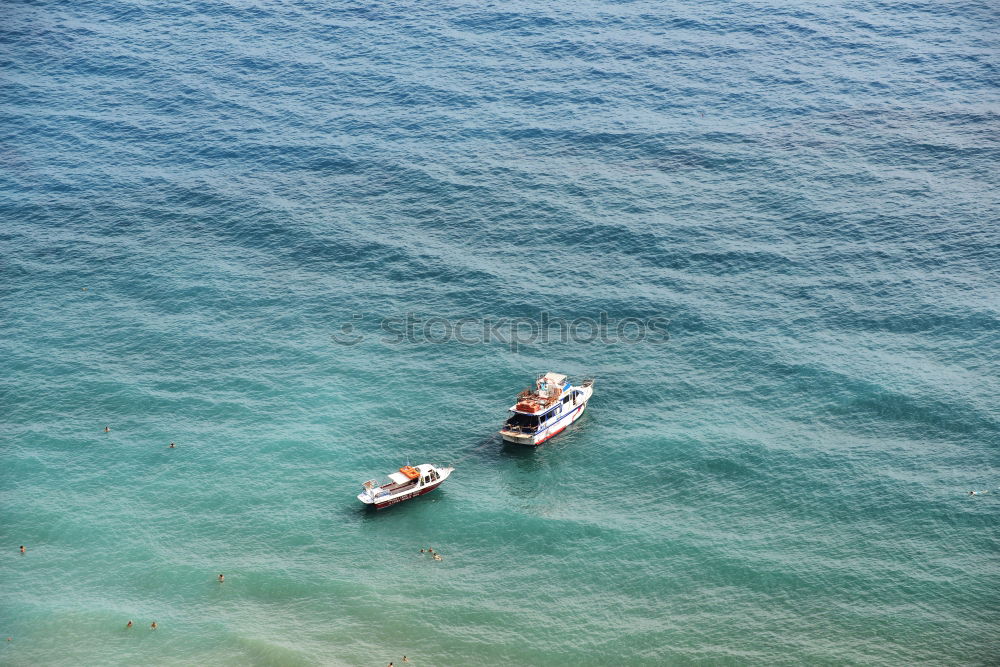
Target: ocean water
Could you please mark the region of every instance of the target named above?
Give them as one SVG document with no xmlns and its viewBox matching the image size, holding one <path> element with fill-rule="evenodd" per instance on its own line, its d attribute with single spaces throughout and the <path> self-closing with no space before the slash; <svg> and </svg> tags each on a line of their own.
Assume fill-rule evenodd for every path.
<svg viewBox="0 0 1000 667">
<path fill-rule="evenodd" d="M 3 430 L 0 511 L 0 638 L 0 665 L 384 665 L 408 655 L 413 665 L 968 665 L 1000 663 L 1000 332 L 998 12 L 994 2 L 474 2 L 12 1 L 0 7 L 0 173 Z M 599 318 L 668 318 L 666 341 L 444 341 L 441 319 L 480 318 Z M 535 450 L 501 444 L 497 431 L 515 394 L 546 370 L 597 378 L 589 412 L 566 432 Z M 362 483 L 409 461 L 457 466 L 440 491 L 382 512 L 365 511 L 355 497 Z M 392 340 L 407 312 L 440 342 Z M 429 546 L 445 556 L 437 563 L 418 552 Z"/>
</svg>

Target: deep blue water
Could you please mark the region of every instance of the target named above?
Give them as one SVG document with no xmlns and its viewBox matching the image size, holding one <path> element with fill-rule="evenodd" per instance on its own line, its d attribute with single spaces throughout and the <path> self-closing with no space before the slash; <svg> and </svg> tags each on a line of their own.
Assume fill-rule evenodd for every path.
<svg viewBox="0 0 1000 667">
<path fill-rule="evenodd" d="M 993 2 L 375 2 L 76 2 L 7 2 L 0 10 L 0 247 L 3 416 L 0 541 L 0 663 L 12 665 L 400 665 L 492 665 L 995 664 L 999 661 L 1000 317 L 998 13 Z M 669 338 L 633 344 L 551 340 L 544 344 L 391 342 L 383 318 L 463 318 L 539 318 L 666 318 Z M 547 369 L 598 380 L 584 419 L 537 450 L 502 445 L 496 433 L 516 393 Z M 364 512 L 355 497 L 362 483 L 409 460 L 457 466 L 441 491 L 381 513 Z M 435 563 L 418 552 L 431 545 L 445 556 Z"/>
</svg>

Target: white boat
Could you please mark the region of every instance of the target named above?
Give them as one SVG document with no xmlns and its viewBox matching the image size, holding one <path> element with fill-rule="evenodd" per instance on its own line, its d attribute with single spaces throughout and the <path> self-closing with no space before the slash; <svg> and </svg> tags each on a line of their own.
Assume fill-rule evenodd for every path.
<svg viewBox="0 0 1000 667">
<path fill-rule="evenodd" d="M 450 467 L 438 467 L 431 464 L 422 464 L 415 466 L 404 466 L 397 472 L 390 473 L 388 482 L 380 484 L 375 480 L 366 481 L 363 485 L 364 491 L 357 496 L 360 501 L 368 505 L 374 505 L 378 510 L 424 494 L 435 489 L 448 478 L 454 468 Z"/>
<path fill-rule="evenodd" d="M 518 402 L 509 409 L 510 415 L 500 433 L 505 441 L 528 445 L 539 445 L 562 431 L 582 415 L 593 392 L 593 379 L 585 380 L 578 386 L 567 381 L 566 376 L 550 372 L 543 375 L 536 381 L 536 388 L 532 390 L 528 389 L 518 395 Z"/>
</svg>

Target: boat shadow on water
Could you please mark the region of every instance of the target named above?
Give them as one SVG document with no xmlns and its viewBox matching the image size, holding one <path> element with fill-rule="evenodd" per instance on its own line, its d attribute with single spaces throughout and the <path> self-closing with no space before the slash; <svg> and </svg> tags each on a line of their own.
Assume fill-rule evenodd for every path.
<svg viewBox="0 0 1000 667">
<path fill-rule="evenodd" d="M 436 520 L 435 507 L 437 503 L 446 500 L 447 491 L 443 489 L 435 489 L 432 493 L 426 494 L 426 496 L 399 503 L 379 510 L 373 505 L 356 504 L 344 514 L 349 516 L 363 524 L 384 521 L 398 521 L 400 517 L 409 522 L 415 521 L 420 522 L 425 518 L 429 521 Z"/>
<path fill-rule="evenodd" d="M 415 510 L 411 507 L 416 503 L 401 503 L 399 504 L 410 508 L 409 510 L 402 507 L 392 507 L 380 510 L 372 506 L 363 506 L 355 509 L 353 513 L 356 519 L 363 524 L 384 521 L 392 521 L 388 517 L 398 517 L 401 515 L 412 515 Z"/>
<path fill-rule="evenodd" d="M 508 461 L 512 462 L 517 470 L 522 473 L 539 471 L 557 464 L 565 458 L 564 451 L 566 447 L 548 443 L 544 446 L 527 446 L 505 442 L 499 453 Z"/>
</svg>

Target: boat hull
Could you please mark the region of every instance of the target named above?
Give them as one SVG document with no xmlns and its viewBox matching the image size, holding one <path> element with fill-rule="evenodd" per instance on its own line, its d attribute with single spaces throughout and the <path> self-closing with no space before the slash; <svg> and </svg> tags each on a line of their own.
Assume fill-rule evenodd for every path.
<svg viewBox="0 0 1000 667">
<path fill-rule="evenodd" d="M 440 486 L 444 479 L 441 479 L 434 483 L 415 490 L 389 497 L 383 501 L 378 501 L 372 504 L 376 509 L 382 509 L 419 496 L 434 490 Z"/>
<path fill-rule="evenodd" d="M 563 414 L 562 418 L 543 430 L 533 433 L 521 433 L 505 430 L 500 431 L 503 440 L 516 444 L 531 446 L 538 446 L 561 432 L 582 416 L 587 406 L 588 400 L 577 405 L 569 414 Z"/>
<path fill-rule="evenodd" d="M 401 468 L 399 473 L 393 473 L 389 475 L 390 484 L 383 486 L 377 484 L 376 479 L 363 483 L 364 491 L 357 496 L 358 500 L 370 507 L 382 509 L 433 491 L 447 479 L 454 470 L 453 467 L 437 467 L 430 464 L 421 464 L 415 467 L 408 466 Z M 434 480 L 424 484 L 424 480 L 429 478 Z M 417 472 L 417 478 L 411 477 L 413 472 Z M 407 478 L 413 481 L 408 483 Z"/>
</svg>

